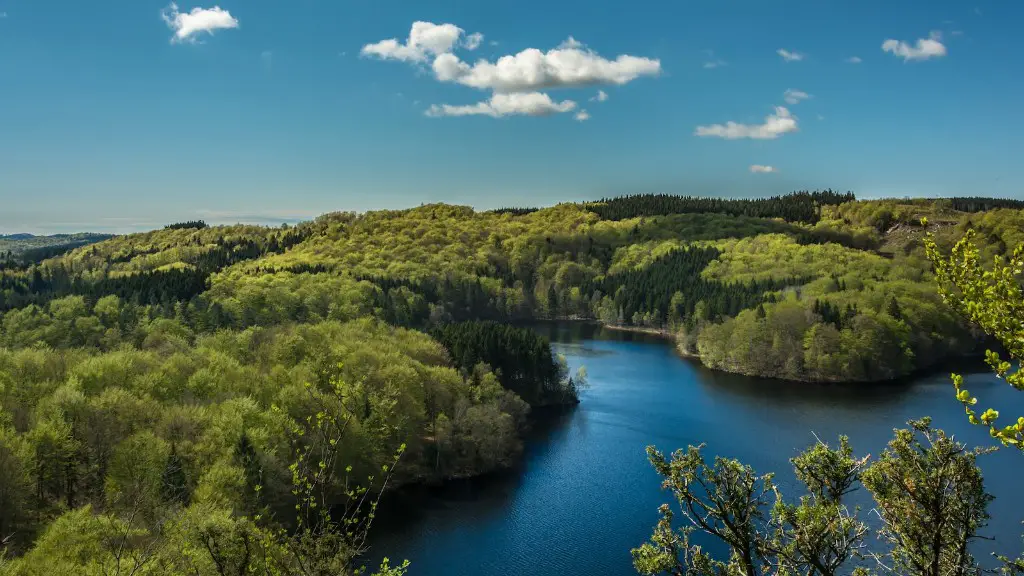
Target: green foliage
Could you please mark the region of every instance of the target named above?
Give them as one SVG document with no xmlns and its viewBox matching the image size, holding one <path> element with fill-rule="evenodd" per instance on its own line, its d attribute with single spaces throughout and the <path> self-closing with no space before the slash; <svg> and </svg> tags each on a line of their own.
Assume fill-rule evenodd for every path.
<svg viewBox="0 0 1024 576">
<path fill-rule="evenodd" d="M 719 457 L 711 466 L 703 459 L 701 446 L 678 450 L 669 459 L 651 447 L 647 449 L 651 463 L 663 478 L 662 487 L 671 492 L 686 523 L 682 528 L 672 527 L 675 514 L 668 503 L 660 508 L 661 517 L 649 541 L 632 551 L 635 569 L 642 574 L 758 576 L 764 574 L 827 576 L 870 573 L 864 563 L 869 560 L 883 573 L 929 576 L 948 574 L 980 574 L 980 568 L 970 552 L 970 545 L 988 519 L 987 507 L 992 498 L 985 491 L 975 457 L 984 451 L 967 449 L 924 421 L 910 422 L 910 429 L 899 430 L 879 459 L 856 458 L 845 436 L 836 449 L 819 442 L 792 460 L 797 479 L 803 483 L 807 493 L 794 501 L 786 500 L 768 475 L 760 476 L 740 462 Z M 873 548 L 868 525 L 846 506 L 846 497 L 862 484 L 872 493 L 879 513 L 878 546 Z M 692 542 L 692 535 L 699 532 L 724 544 L 730 552 L 719 559 Z"/>
<path fill-rule="evenodd" d="M 1024 295 L 1020 279 L 1024 263 L 1024 244 L 1017 248 L 1009 259 L 996 256 L 990 268 L 983 267 L 978 250 L 973 241 L 974 231 L 969 232 L 956 244 L 948 257 L 941 253 L 933 237 L 929 236 L 927 245 L 928 255 L 934 264 L 936 277 L 942 298 L 958 312 L 996 339 L 1002 345 L 1011 360 L 1005 360 L 991 350 L 986 351 L 986 361 L 997 375 L 1018 391 L 1024 390 L 1024 373 L 1020 369 L 1019 363 L 1024 357 L 1024 325 L 1020 322 L 1024 315 Z M 1024 450 L 1024 415 L 1004 426 L 997 425 L 1000 415 L 998 410 L 991 408 L 980 410 L 975 407 L 977 400 L 963 385 L 963 377 L 954 373 L 953 378 L 957 398 L 964 406 L 970 422 L 988 427 L 991 435 L 1004 444 Z M 1018 362 L 1016 370 L 1011 362 Z"/>
<path fill-rule="evenodd" d="M 443 325 L 433 331 L 434 336 L 448 351 L 455 365 L 465 372 L 470 374 L 481 362 L 494 369 L 502 385 L 531 405 L 562 404 L 575 403 L 578 399 L 572 380 L 565 373 L 565 369 L 552 354 L 550 342 L 533 330 L 492 322 L 465 322 Z"/>
<path fill-rule="evenodd" d="M 828 190 L 816 192 L 795 192 L 788 195 L 762 199 L 742 199 L 702 198 L 661 194 L 656 195 L 644 194 L 602 200 L 597 203 L 587 205 L 587 208 L 597 213 L 604 219 L 621 220 L 639 216 L 649 216 L 679 213 L 696 213 L 709 212 L 765 218 L 782 218 L 788 221 L 805 222 L 816 222 L 818 217 L 818 206 L 825 204 L 837 204 L 855 199 L 852 193 L 843 194 Z"/>
</svg>

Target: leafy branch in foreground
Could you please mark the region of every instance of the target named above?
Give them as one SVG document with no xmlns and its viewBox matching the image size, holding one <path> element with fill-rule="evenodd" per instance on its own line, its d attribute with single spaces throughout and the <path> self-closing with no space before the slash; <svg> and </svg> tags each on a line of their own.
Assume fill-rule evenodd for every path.
<svg viewBox="0 0 1024 576">
<path fill-rule="evenodd" d="M 992 350 L 986 351 L 986 361 L 997 375 L 1018 391 L 1024 391 L 1024 374 L 1018 365 L 1024 357 L 1024 299 L 1020 279 L 1024 266 L 1024 245 L 1018 247 L 1008 259 L 996 255 L 990 269 L 983 266 L 980 260 L 978 247 L 974 244 L 975 232 L 970 230 L 955 244 L 949 256 L 943 254 L 930 233 L 926 238 L 925 245 L 927 254 L 933 265 L 941 296 L 952 308 L 1000 342 L 1009 356 L 1008 361 Z M 964 386 L 964 378 L 958 374 L 952 374 L 957 398 L 964 406 L 971 423 L 987 426 L 992 436 L 1004 444 L 1024 451 L 1024 414 L 1006 427 L 997 425 L 999 411 L 993 408 L 982 410 L 976 409 L 977 400 Z"/>
<path fill-rule="evenodd" d="M 986 493 L 975 458 L 985 450 L 969 450 L 940 431 L 931 429 L 929 419 L 910 422 L 910 429 L 899 430 L 881 457 L 869 465 L 869 457 L 856 458 L 845 436 L 835 449 L 821 442 L 791 460 L 797 476 L 808 492 L 795 502 L 787 502 L 769 475 L 758 476 L 751 468 L 735 460 L 717 457 L 712 465 L 705 461 L 700 446 L 677 451 L 669 459 L 652 447 L 648 448 L 649 460 L 663 478 L 662 487 L 672 492 L 688 525 L 673 529 L 674 511 L 668 503 L 660 506 L 661 517 L 649 541 L 632 551 L 634 567 L 641 574 L 724 576 L 870 574 L 863 561 L 873 560 L 879 572 L 915 576 L 928 576 L 980 574 L 980 568 L 968 549 L 986 523 L 991 496 Z M 843 501 L 862 484 L 873 495 L 881 525 L 878 532 L 885 549 L 867 550 L 869 527 Z M 722 542 L 729 550 L 727 560 L 717 559 L 692 540 L 698 534 Z"/>
</svg>

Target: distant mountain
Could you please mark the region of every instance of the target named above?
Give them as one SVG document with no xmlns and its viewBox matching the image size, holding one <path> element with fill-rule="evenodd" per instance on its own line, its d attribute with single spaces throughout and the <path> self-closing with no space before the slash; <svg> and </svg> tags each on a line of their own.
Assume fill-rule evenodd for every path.
<svg viewBox="0 0 1024 576">
<path fill-rule="evenodd" d="M 8 253 L 19 254 L 38 249 L 56 249 L 62 247 L 67 247 L 71 248 L 90 244 L 111 238 L 112 234 L 84 233 L 58 234 L 45 236 L 41 236 L 25 233 L 15 233 L 17 234 L 0 235 L 0 255 Z"/>
</svg>

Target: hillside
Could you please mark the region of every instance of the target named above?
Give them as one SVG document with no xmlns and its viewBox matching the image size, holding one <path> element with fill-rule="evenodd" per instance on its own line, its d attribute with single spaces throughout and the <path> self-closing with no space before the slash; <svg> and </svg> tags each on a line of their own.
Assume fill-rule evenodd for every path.
<svg viewBox="0 0 1024 576">
<path fill-rule="evenodd" d="M 995 254 L 1024 241 L 1024 216 L 1016 201 L 969 199 L 856 201 L 849 195 L 824 192 L 750 201 L 637 195 L 588 204 L 564 204 L 549 208 L 476 212 L 466 206 L 428 205 L 408 210 L 328 214 L 297 227 L 178 227 L 110 239 L 0 276 L 0 305 L 5 311 L 0 342 L 17 347 L 41 337 L 60 312 L 94 316 L 97 301 L 116 295 L 119 309 L 130 304 L 197 334 L 218 330 L 375 317 L 392 325 L 421 330 L 448 321 L 550 318 L 594 318 L 610 324 L 667 330 L 677 334 L 683 351 L 698 354 L 710 368 L 797 380 L 880 380 L 898 377 L 973 348 L 975 339 L 936 295 L 921 245 L 921 217 L 928 217 L 941 240 L 955 238 L 970 226 L 981 231 L 987 253 Z M 111 347 L 126 335 L 85 333 L 79 328 L 41 338 L 50 345 Z"/>
<path fill-rule="evenodd" d="M 850 195 L 822 192 L 750 201 L 644 196 L 545 208 L 486 211 L 440 204 L 362 214 L 332 213 L 294 227 L 175 225 L 160 230 L 114 237 L 44 259 L 6 264 L 0 271 L 0 533 L 10 535 L 0 551 L 36 564 L 70 533 L 105 539 L 103 528 L 144 509 L 163 516 L 142 522 L 182 531 L 158 550 L 161 564 L 177 571 L 188 566 L 187 550 L 203 530 L 225 530 L 226 518 L 257 519 L 230 531 L 294 529 L 289 518 L 301 489 L 317 486 L 320 507 L 345 501 L 350 479 L 372 488 L 482 474 L 516 463 L 532 409 L 575 404 L 583 375 L 571 376 L 544 338 L 507 320 L 588 318 L 623 327 L 671 332 L 682 350 L 721 370 L 806 381 L 875 381 L 898 377 L 975 348 L 976 337 L 938 297 L 922 246 L 921 216 L 930 218 L 940 242 L 948 244 L 970 227 L 978 230 L 988 256 L 1023 241 L 1024 210 L 1000 201 L 856 201 Z M 314 448 L 329 455 L 313 477 L 297 467 Z M 398 453 L 403 464 L 383 479 Z"/>
<path fill-rule="evenodd" d="M 23 233 L 0 235 L 0 265 L 17 259 L 18 263 L 38 262 L 78 247 L 102 241 L 111 238 L 111 234 L 87 233 L 59 234 L 46 236 L 39 236 Z"/>
</svg>

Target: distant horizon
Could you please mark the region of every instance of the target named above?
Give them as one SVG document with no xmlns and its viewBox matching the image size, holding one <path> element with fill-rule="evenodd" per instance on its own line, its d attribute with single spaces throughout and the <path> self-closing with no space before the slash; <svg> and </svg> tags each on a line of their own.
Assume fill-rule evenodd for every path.
<svg viewBox="0 0 1024 576">
<path fill-rule="evenodd" d="M 792 190 L 788 192 L 739 195 L 690 194 L 667 192 L 639 192 L 600 196 L 595 198 L 562 200 L 541 204 L 521 204 L 513 202 L 499 202 L 493 205 L 482 206 L 464 202 L 427 201 L 399 206 L 382 206 L 363 209 L 331 208 L 320 211 L 313 210 L 271 211 L 277 213 L 227 215 L 223 211 L 199 210 L 192 212 L 182 212 L 181 216 L 159 221 L 142 217 L 104 217 L 111 221 L 132 221 L 128 224 L 111 224 L 106 228 L 99 222 L 93 224 L 83 223 L 78 227 L 73 223 L 63 222 L 18 228 L 0 223 L 0 237 L 28 234 L 34 236 L 52 236 L 64 234 L 86 233 L 122 235 L 157 230 L 174 223 L 200 220 L 211 226 L 250 225 L 274 227 L 284 224 L 292 225 L 313 220 L 325 214 L 337 212 L 354 212 L 358 214 L 386 210 L 404 210 L 430 204 L 444 204 L 456 206 L 467 206 L 479 212 L 505 208 L 546 208 L 565 203 L 578 203 L 597 202 L 604 198 L 612 198 L 637 194 L 662 194 L 681 196 L 733 199 L 753 199 L 784 195 L 803 190 L 813 191 L 830 189 L 839 193 L 853 192 L 857 200 L 887 200 L 936 199 L 958 197 L 977 197 L 1024 200 L 1022 195 L 977 194 L 973 193 L 930 195 L 892 195 L 886 194 L 862 195 L 853 190 L 837 188 L 822 187 L 809 189 Z"/>
</svg>

